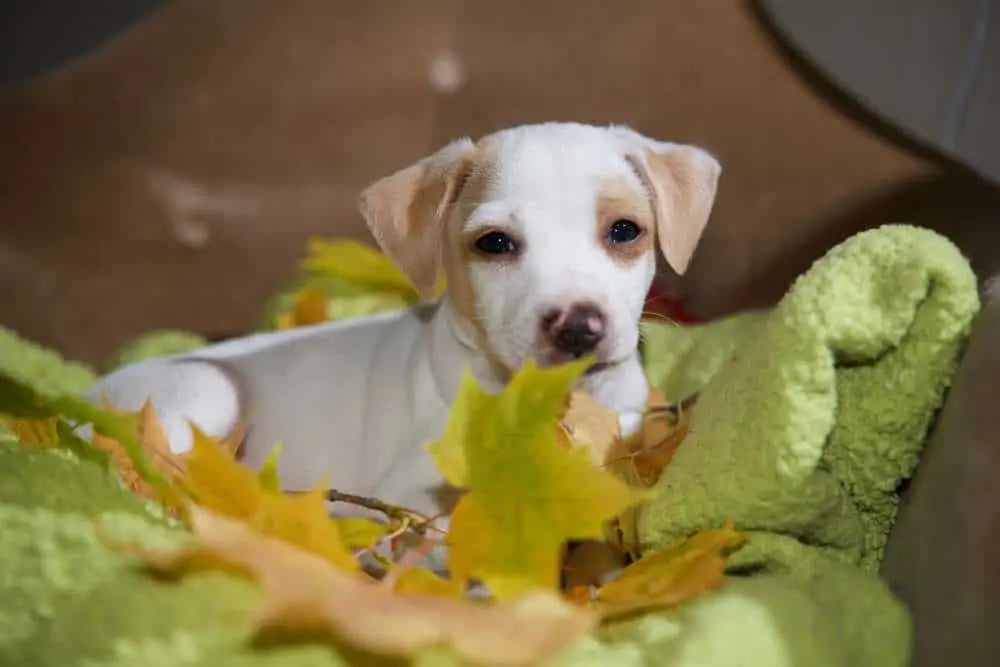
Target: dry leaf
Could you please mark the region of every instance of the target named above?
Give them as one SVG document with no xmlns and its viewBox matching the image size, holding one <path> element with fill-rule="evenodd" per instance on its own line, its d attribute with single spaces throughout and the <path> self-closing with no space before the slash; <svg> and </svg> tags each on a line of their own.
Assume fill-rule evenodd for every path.
<svg viewBox="0 0 1000 667">
<path fill-rule="evenodd" d="M 588 453 L 578 448 L 568 449 L 558 443 L 558 421 L 565 408 L 570 389 L 591 361 L 587 360 L 540 370 L 530 361 L 513 378 L 499 395 L 488 395 L 466 371 L 442 438 L 428 447 L 449 483 L 469 489 L 454 509 L 448 534 L 448 569 L 457 581 L 481 579 L 498 599 L 509 599 L 535 588 L 557 590 L 563 545 L 570 539 L 600 538 L 607 520 L 649 496 L 646 492 L 633 488 L 590 463 Z"/>
<path fill-rule="evenodd" d="M 10 419 L 7 424 L 18 439 L 23 444 L 45 448 L 56 447 L 59 443 L 58 425 L 60 421 L 58 417 L 49 417 L 42 419 Z"/>
<path fill-rule="evenodd" d="M 280 443 L 273 447 L 271 452 L 257 473 L 257 481 L 260 487 L 265 491 L 275 493 L 282 492 L 278 470 L 278 462 L 281 450 Z"/>
<path fill-rule="evenodd" d="M 648 399 L 641 429 L 637 436 L 619 441 L 608 455 L 607 465 L 628 482 L 648 487 L 654 486 L 686 436 L 690 418 L 690 410 L 684 408 L 688 404 L 670 404 L 659 390 L 652 388 Z"/>
<path fill-rule="evenodd" d="M 192 426 L 193 440 L 192 448 L 184 457 L 185 472 L 177 481 L 187 497 L 198 505 L 228 517 L 248 519 L 256 514 L 260 507 L 265 491 L 256 472 L 236 461 L 221 443 Z"/>
<path fill-rule="evenodd" d="M 320 488 L 305 493 L 290 495 L 266 490 L 262 485 L 259 474 L 241 464 L 216 440 L 193 427 L 193 447 L 185 457 L 185 472 L 178 480 L 180 486 L 191 500 L 202 508 L 224 516 L 245 521 L 250 527 L 263 535 L 272 536 L 285 540 L 325 559 L 332 564 L 344 570 L 353 571 L 359 568 L 358 562 L 342 539 L 337 522 L 328 517 L 324 489 Z"/>
<path fill-rule="evenodd" d="M 392 526 L 362 517 L 339 517 L 332 520 L 337 524 L 340 533 L 341 539 L 345 546 L 352 549 L 370 549 L 392 530 Z"/>
<path fill-rule="evenodd" d="M 631 460 L 637 474 L 644 485 L 651 486 L 655 484 L 687 435 L 691 412 L 686 401 L 680 404 L 670 404 L 660 391 L 654 388 L 651 392 L 643 422 L 641 446 Z"/>
<path fill-rule="evenodd" d="M 569 406 L 560 421 L 561 429 L 571 442 L 572 446 L 584 447 L 589 453 L 594 466 L 603 466 L 621 437 L 620 426 L 616 412 L 606 408 L 584 391 L 575 391 L 570 395 Z"/>
<path fill-rule="evenodd" d="M 137 436 L 137 415 L 110 411 L 96 406 L 81 397 L 46 394 L 15 378 L 0 372 L 0 418 L 37 422 L 51 420 L 39 433 L 29 434 L 29 437 L 51 438 L 51 425 L 55 424 L 58 446 L 74 452 L 82 458 L 106 464 L 110 458 L 121 471 L 127 484 L 145 495 L 169 502 L 172 492 L 157 467 L 150 462 L 148 452 Z M 113 460 L 108 451 L 103 451 L 78 436 L 74 430 L 89 423 L 98 438 L 103 438 L 107 449 L 115 453 Z M 22 424 L 23 432 L 37 427 Z"/>
<path fill-rule="evenodd" d="M 598 618 L 592 612 L 575 606 L 546 591 L 535 591 L 509 602 L 492 605 L 456 600 L 436 595 L 397 594 L 373 580 L 330 567 L 329 563 L 285 542 L 256 534 L 246 525 L 196 507 L 191 510 L 192 526 L 200 545 L 190 549 L 174 551 L 135 549 L 148 565 L 164 573 L 181 574 L 189 568 L 220 567 L 249 573 L 260 583 L 264 600 L 256 629 L 275 637 L 307 633 L 310 637 L 323 636 L 378 655 L 401 658 L 411 657 L 426 648 L 449 646 L 460 659 L 472 664 L 511 667 L 538 664 L 595 627 Z"/>
<path fill-rule="evenodd" d="M 647 403 L 642 428 L 636 436 L 628 439 L 619 439 L 609 451 L 605 467 L 628 484 L 643 487 L 653 487 L 687 435 L 692 406 L 697 397 L 692 397 L 679 404 L 670 404 L 659 390 L 652 388 Z M 636 559 L 640 556 L 638 532 L 638 511 L 629 507 L 608 524 L 607 539 L 612 545 Z"/>
<path fill-rule="evenodd" d="M 377 249 L 363 243 L 351 240 L 326 241 L 321 239 L 313 238 L 308 242 L 306 259 L 301 263 L 303 269 L 315 275 L 331 279 L 359 288 L 363 294 L 372 294 L 379 293 L 396 295 L 403 298 L 410 303 L 414 303 L 421 298 L 406 276 L 391 259 Z M 445 286 L 442 278 L 437 287 L 437 294 L 443 293 Z"/>
<path fill-rule="evenodd" d="M 599 589 L 593 607 L 604 619 L 653 608 L 669 607 L 723 585 L 725 577 L 726 557 L 746 540 L 743 534 L 735 531 L 731 524 L 719 529 L 702 531 L 644 556 L 624 569 L 617 579 Z"/>
<path fill-rule="evenodd" d="M 130 414 L 136 417 L 135 434 L 149 463 L 167 482 L 183 472 L 183 464 L 180 457 L 171 452 L 166 434 L 157 417 L 151 403 L 147 400 L 137 413 L 126 413 L 110 403 L 102 396 L 102 408 L 112 414 Z M 119 440 L 95 432 L 91 441 L 95 448 L 106 453 L 110 457 L 126 487 L 136 494 L 155 500 L 164 500 L 147 478 L 137 470 L 134 459 Z M 172 493 L 167 504 L 174 509 L 177 505 L 177 497 Z"/>
<path fill-rule="evenodd" d="M 308 285 L 296 293 L 289 310 L 278 314 L 275 319 L 276 329 L 285 329 L 322 323 L 329 319 L 328 308 L 328 299 L 326 293 L 320 287 L 313 285 Z"/>
<path fill-rule="evenodd" d="M 443 578 L 427 569 L 419 567 L 409 567 L 394 576 L 392 590 L 400 594 L 417 594 L 453 598 L 462 598 L 464 591 L 464 586 L 456 580 Z"/>
</svg>

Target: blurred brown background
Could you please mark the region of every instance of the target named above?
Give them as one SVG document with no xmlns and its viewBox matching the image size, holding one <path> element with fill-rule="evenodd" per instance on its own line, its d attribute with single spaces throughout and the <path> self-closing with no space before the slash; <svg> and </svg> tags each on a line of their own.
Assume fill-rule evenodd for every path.
<svg viewBox="0 0 1000 667">
<path fill-rule="evenodd" d="M 781 47 L 751 3 L 729 0 L 614 2 L 591 0 L 551 0 L 544 2 L 317 0 L 179 0 L 96 52 L 5 96 L 0 111 L 0 323 L 79 360 L 100 361 L 125 341 L 150 328 L 179 327 L 211 335 L 237 334 L 256 324 L 263 302 L 288 280 L 310 234 L 368 236 L 354 205 L 358 191 L 369 182 L 415 160 L 457 135 L 480 135 L 509 125 L 544 120 L 627 123 L 657 138 L 700 143 L 719 155 L 725 170 L 715 215 L 691 271 L 682 281 L 665 274 L 665 285 L 686 295 L 690 311 L 705 317 L 772 302 L 826 248 L 858 229 L 887 222 L 910 221 L 937 227 L 957 239 L 984 271 L 986 223 L 1000 216 L 996 195 L 975 178 L 907 144 L 825 84 Z"/>
</svg>

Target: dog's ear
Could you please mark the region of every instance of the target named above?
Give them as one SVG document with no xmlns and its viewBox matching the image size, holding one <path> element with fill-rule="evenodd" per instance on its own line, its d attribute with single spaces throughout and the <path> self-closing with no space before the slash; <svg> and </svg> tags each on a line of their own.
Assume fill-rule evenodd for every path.
<svg viewBox="0 0 1000 667">
<path fill-rule="evenodd" d="M 710 216 L 715 199 L 721 166 L 713 156 L 703 149 L 688 145 L 652 140 L 628 128 L 616 127 L 612 129 L 623 142 L 627 159 L 642 179 L 652 198 L 656 219 L 656 230 L 661 250 L 671 267 L 679 274 L 685 273 Z"/>
<path fill-rule="evenodd" d="M 447 208 L 456 199 L 461 182 L 475 152 L 475 144 L 467 137 L 452 142 L 430 156 L 372 184 L 361 193 L 359 207 L 376 242 L 407 276 L 422 296 L 429 297 L 434 295 L 441 269 L 441 237 Z"/>
</svg>

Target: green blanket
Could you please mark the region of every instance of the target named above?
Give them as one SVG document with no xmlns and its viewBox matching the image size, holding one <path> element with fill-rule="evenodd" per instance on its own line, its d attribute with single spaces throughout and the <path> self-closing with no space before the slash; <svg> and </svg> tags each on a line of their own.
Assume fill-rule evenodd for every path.
<svg viewBox="0 0 1000 667">
<path fill-rule="evenodd" d="M 836 248 L 799 279 L 775 310 L 743 315 L 701 327 L 650 324 L 645 331 L 647 366 L 652 381 L 673 398 L 701 390 L 690 433 L 658 484 L 658 496 L 637 518 L 642 545 L 653 548 L 684 534 L 730 521 L 750 536 L 747 545 L 733 557 L 729 584 L 667 612 L 653 613 L 619 623 L 570 647 L 554 664 L 579 667 L 590 665 L 903 667 L 909 660 L 909 616 L 875 574 L 896 508 L 898 487 L 912 472 L 979 305 L 975 278 L 956 248 L 938 235 L 912 227 L 890 226 L 863 233 Z M 104 548 L 95 536 L 93 519 L 99 516 L 140 537 L 168 539 L 147 506 L 122 490 L 110 473 L 65 453 L 29 449 L 0 434 L 0 665 L 174 666 L 335 665 L 358 662 L 319 644 L 251 650 L 246 636 L 258 596 L 252 584 L 221 574 L 201 575 L 174 585 L 138 575 L 127 559 Z M 50 390 L 81 391 L 92 379 L 92 373 L 0 330 L 0 367 Z M 157 338 L 147 339 L 124 355 L 130 359 L 158 353 Z M 170 352 L 199 342 L 171 333 L 164 342 Z M 452 664 L 436 653 L 418 661 L 423 666 Z"/>
</svg>

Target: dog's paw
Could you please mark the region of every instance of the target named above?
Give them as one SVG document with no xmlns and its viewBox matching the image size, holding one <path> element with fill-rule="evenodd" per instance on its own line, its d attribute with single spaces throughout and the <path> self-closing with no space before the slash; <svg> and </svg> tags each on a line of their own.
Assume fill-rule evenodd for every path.
<svg viewBox="0 0 1000 667">
<path fill-rule="evenodd" d="M 643 414 L 640 412 L 622 412 L 618 414 L 619 426 L 622 437 L 628 438 L 638 433 L 641 428 L 643 421 Z"/>
<path fill-rule="evenodd" d="M 193 442 L 191 423 L 211 437 L 228 437 L 238 425 L 241 413 L 240 397 L 235 383 L 222 368 L 206 361 L 179 361 L 142 363 L 126 367 L 100 379 L 85 396 L 93 403 L 100 404 L 102 397 L 119 409 L 136 411 L 149 399 L 163 429 L 173 453 L 184 453 L 190 450 Z"/>
</svg>

